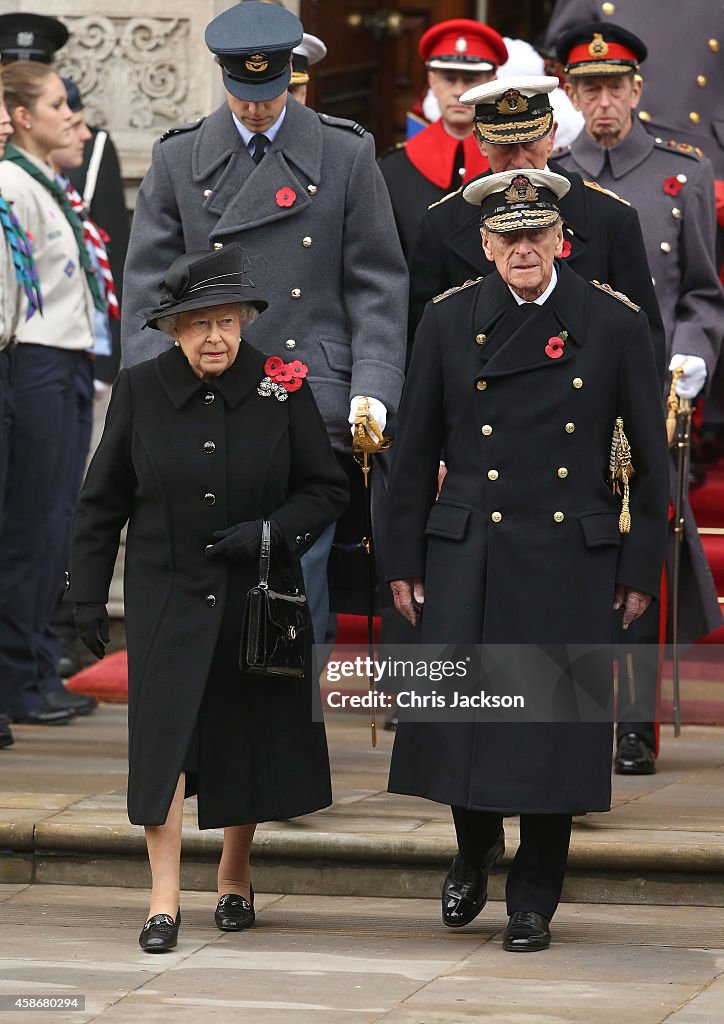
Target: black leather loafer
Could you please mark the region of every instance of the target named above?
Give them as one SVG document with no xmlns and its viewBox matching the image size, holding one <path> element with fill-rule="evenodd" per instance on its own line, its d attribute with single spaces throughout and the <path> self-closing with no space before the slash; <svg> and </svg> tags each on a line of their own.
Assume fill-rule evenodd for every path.
<svg viewBox="0 0 724 1024">
<path fill-rule="evenodd" d="M 42 725 L 48 725 L 53 726 L 66 724 L 74 719 L 76 716 L 74 712 L 68 709 L 59 709 L 51 708 L 47 703 L 39 707 L 21 714 L 18 714 L 13 717 L 13 722 L 17 724 Z"/>
<path fill-rule="evenodd" d="M 176 947 L 181 920 L 180 908 L 174 920 L 169 914 L 158 914 L 153 916 L 146 921 L 139 937 L 139 944 L 142 950 L 149 953 L 161 953 L 169 951 Z"/>
<path fill-rule="evenodd" d="M 654 752 L 644 740 L 634 732 L 623 735 L 617 745 L 615 760 L 615 770 L 616 774 L 633 775 L 644 775 L 655 774 L 656 770 Z"/>
<path fill-rule="evenodd" d="M 516 912 L 511 915 L 504 934 L 503 947 L 505 951 L 521 951 L 526 952 L 546 949 L 550 944 L 551 938 L 549 924 L 545 917 L 535 912 Z"/>
<path fill-rule="evenodd" d="M 442 895 L 442 921 L 449 928 L 463 927 L 476 918 L 487 902 L 487 884 L 489 871 L 504 853 L 504 834 L 502 829 L 496 842 L 487 852 L 481 867 L 469 864 L 459 855 L 455 858 L 443 884 Z"/>
<path fill-rule="evenodd" d="M 93 712 L 98 706 L 97 698 L 75 693 L 63 687 L 45 693 L 46 705 L 57 710 L 69 710 L 79 716 L 84 716 Z"/>
<path fill-rule="evenodd" d="M 251 927 L 255 922 L 254 899 L 253 885 L 250 889 L 251 903 L 239 894 L 229 893 L 222 895 L 219 900 L 214 915 L 216 925 L 222 931 L 239 931 Z"/>
<path fill-rule="evenodd" d="M 8 725 L 9 719 L 5 716 L 0 716 L 0 749 L 14 744 L 14 738 L 12 732 Z"/>
</svg>

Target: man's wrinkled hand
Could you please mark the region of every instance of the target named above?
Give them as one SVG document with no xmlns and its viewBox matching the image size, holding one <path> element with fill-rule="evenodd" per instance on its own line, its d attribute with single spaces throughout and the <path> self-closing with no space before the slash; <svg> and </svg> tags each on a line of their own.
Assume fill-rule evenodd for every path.
<svg viewBox="0 0 724 1024">
<path fill-rule="evenodd" d="M 623 607 L 622 626 L 624 630 L 628 628 L 630 624 L 641 616 L 651 603 L 652 597 L 642 592 L 628 588 L 620 584 L 616 586 L 613 607 L 616 611 Z"/>
<path fill-rule="evenodd" d="M 390 585 L 396 609 L 413 626 L 417 625 L 420 618 L 422 606 L 424 605 L 424 583 L 421 577 L 412 579 L 391 581 Z"/>
</svg>

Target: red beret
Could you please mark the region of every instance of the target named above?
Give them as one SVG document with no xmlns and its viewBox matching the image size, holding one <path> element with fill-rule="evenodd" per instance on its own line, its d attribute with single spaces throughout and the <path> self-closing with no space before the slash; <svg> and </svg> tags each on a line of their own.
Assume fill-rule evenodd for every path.
<svg viewBox="0 0 724 1024">
<path fill-rule="evenodd" d="M 491 70 L 506 62 L 508 58 L 507 48 L 500 34 L 490 27 L 478 21 L 467 19 L 453 19 L 436 24 L 428 29 L 420 39 L 419 48 L 420 55 L 428 67 L 443 69 L 448 68 L 475 71 Z"/>
</svg>

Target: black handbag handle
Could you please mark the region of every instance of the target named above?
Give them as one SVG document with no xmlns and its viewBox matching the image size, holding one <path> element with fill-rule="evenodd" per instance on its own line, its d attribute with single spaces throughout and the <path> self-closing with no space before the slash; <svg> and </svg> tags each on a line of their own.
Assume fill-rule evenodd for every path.
<svg viewBox="0 0 724 1024">
<path fill-rule="evenodd" d="M 270 566 L 271 534 L 271 525 L 269 520 L 263 520 L 259 562 L 259 587 L 262 589 L 268 589 L 268 581 Z"/>
</svg>

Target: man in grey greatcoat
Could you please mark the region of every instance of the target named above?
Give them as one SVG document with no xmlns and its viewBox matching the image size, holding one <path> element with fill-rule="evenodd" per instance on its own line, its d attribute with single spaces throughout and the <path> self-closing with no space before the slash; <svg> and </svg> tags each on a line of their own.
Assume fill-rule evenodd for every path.
<svg viewBox="0 0 724 1024">
<path fill-rule="evenodd" d="M 721 347 L 724 301 L 714 256 L 714 190 L 712 164 L 689 144 L 650 134 L 635 114 L 641 95 L 640 63 L 647 57 L 647 48 L 637 36 L 608 20 L 583 24 L 558 38 L 557 54 L 568 73 L 567 92 L 584 117 L 585 129 L 569 148 L 555 157 L 567 171 L 575 171 L 616 192 L 637 209 L 666 334 L 668 369 L 683 369 L 675 387 L 679 395 L 691 399 L 708 392 Z M 653 720 L 657 671 L 642 649 L 626 669 L 631 694 L 630 707 L 619 708 L 617 772 L 627 774 L 653 774 L 656 742 Z M 681 620 L 680 639 L 689 644 L 723 624 L 716 593 L 691 510 L 687 502 L 680 593 Z M 654 645 L 658 635 L 658 624 L 650 611 L 636 627 L 639 644 Z"/>
<path fill-rule="evenodd" d="M 397 408 L 403 380 L 407 305 L 407 274 L 385 185 L 375 162 L 373 139 L 359 124 L 311 111 L 288 96 L 292 49 L 302 41 L 302 23 L 291 13 L 275 5 L 248 0 L 217 16 L 206 29 L 206 42 L 222 69 L 227 101 L 205 119 L 170 131 L 154 144 L 151 167 L 139 191 L 125 272 L 122 335 L 123 363 L 128 366 L 156 355 L 169 345 L 159 332 L 144 330 L 135 311 L 155 301 L 163 269 L 180 253 L 238 242 L 252 257 L 249 277 L 271 302 L 264 318 L 244 331 L 247 340 L 262 351 L 302 361 L 335 450 L 350 452 L 352 422 L 360 398 L 369 398 L 369 410 L 381 429 Z M 316 639 L 321 642 L 327 618 L 326 566 L 334 527 L 328 528 L 302 558 Z"/>
</svg>

